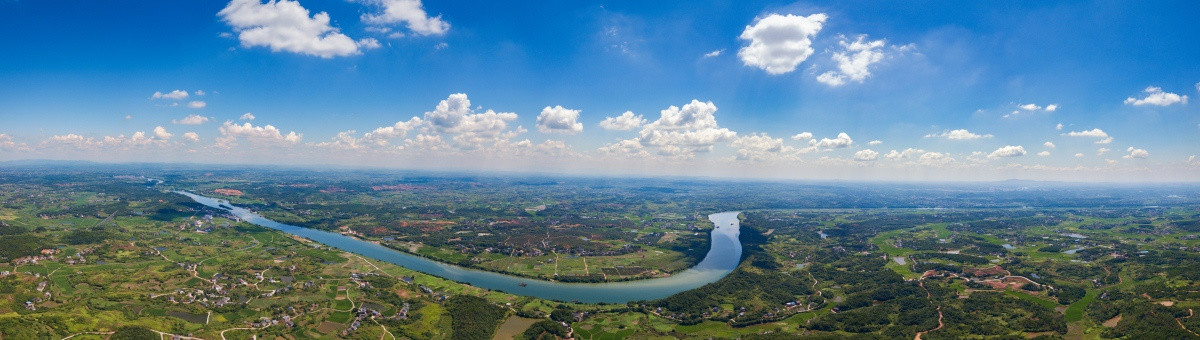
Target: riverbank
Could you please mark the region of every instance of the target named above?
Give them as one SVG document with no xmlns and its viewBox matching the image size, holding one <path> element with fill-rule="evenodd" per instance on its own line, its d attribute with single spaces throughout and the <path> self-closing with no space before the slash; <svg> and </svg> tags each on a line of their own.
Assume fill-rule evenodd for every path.
<svg viewBox="0 0 1200 340">
<path fill-rule="evenodd" d="M 681 292 L 697 288 L 720 279 L 736 268 L 742 253 L 739 232 L 738 212 L 728 212 L 709 215 L 709 219 L 717 226 L 710 234 L 710 248 L 704 259 L 692 267 L 669 277 L 630 281 L 598 283 L 567 283 L 533 279 L 462 267 L 432 260 L 393 249 L 371 242 L 335 233 L 279 223 L 265 218 L 248 210 L 234 206 L 221 207 L 222 201 L 186 192 L 176 192 L 187 196 L 197 202 L 235 216 L 249 223 L 303 237 L 325 245 L 427 274 L 477 287 L 549 300 L 588 303 L 625 303 L 631 301 L 660 299 Z"/>
</svg>

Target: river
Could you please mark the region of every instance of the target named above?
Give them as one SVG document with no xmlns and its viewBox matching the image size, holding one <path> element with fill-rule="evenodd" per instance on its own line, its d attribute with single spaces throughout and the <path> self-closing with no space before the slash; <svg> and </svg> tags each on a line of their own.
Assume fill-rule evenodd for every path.
<svg viewBox="0 0 1200 340">
<path fill-rule="evenodd" d="M 738 237 L 740 228 L 737 211 L 710 214 L 709 218 L 716 227 L 711 233 L 711 247 L 705 258 L 695 266 L 668 277 L 631 281 L 600 283 L 566 283 L 526 278 L 461 267 L 405 253 L 371 242 L 335 233 L 280 223 L 263 217 L 249 210 L 234 206 L 225 201 L 181 191 L 176 191 L 204 205 L 227 211 L 249 223 L 303 237 L 325 245 L 427 274 L 487 289 L 557 301 L 576 301 L 588 303 L 624 303 L 630 301 L 659 299 L 684 291 L 693 289 L 718 280 L 736 268 L 741 258 L 742 246 Z"/>
</svg>

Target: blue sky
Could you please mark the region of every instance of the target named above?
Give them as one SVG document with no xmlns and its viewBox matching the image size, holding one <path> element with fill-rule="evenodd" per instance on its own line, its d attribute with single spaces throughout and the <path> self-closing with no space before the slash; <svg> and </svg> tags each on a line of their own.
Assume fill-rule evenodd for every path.
<svg viewBox="0 0 1200 340">
<path fill-rule="evenodd" d="M 1194 24 L 1195 2 L 950 3 L 946 2 L 629 2 L 493 3 L 412 0 L 296 1 L 79 2 L 2 0 L 0 8 L 0 46 L 0 153 L 0 159 L 80 159 L 113 162 L 138 161 L 362 165 L 384 167 L 615 174 L 874 180 L 985 180 L 1014 178 L 1109 181 L 1200 181 L 1200 131 L 1200 92 L 1200 32 Z"/>
</svg>

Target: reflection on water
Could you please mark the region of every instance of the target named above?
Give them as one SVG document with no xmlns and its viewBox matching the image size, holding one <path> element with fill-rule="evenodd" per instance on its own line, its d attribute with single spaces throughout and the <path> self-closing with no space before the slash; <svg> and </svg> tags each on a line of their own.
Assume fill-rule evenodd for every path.
<svg viewBox="0 0 1200 340">
<path fill-rule="evenodd" d="M 246 209 L 233 206 L 225 201 L 181 191 L 177 192 L 209 207 L 225 210 L 249 223 L 303 237 L 328 246 L 374 259 L 398 265 L 416 271 L 483 288 L 546 299 L 564 301 L 622 303 L 630 301 L 659 299 L 713 282 L 723 277 L 734 269 L 740 261 L 742 249 L 739 239 L 740 226 L 737 211 L 712 214 L 708 218 L 717 226 L 711 234 L 711 247 L 705 258 L 694 267 L 665 278 L 605 283 L 565 283 L 532 279 L 460 267 L 408 254 L 370 242 L 335 233 L 284 224 L 262 217 Z"/>
</svg>

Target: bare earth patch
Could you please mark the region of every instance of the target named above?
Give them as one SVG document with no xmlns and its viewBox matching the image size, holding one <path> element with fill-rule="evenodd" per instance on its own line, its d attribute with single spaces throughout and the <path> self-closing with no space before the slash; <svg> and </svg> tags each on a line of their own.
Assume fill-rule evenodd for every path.
<svg viewBox="0 0 1200 340">
<path fill-rule="evenodd" d="M 1120 321 L 1122 317 L 1123 316 L 1119 315 L 1103 322 L 1102 324 L 1104 327 L 1108 327 L 1111 328 L 1116 326 Z"/>
</svg>

